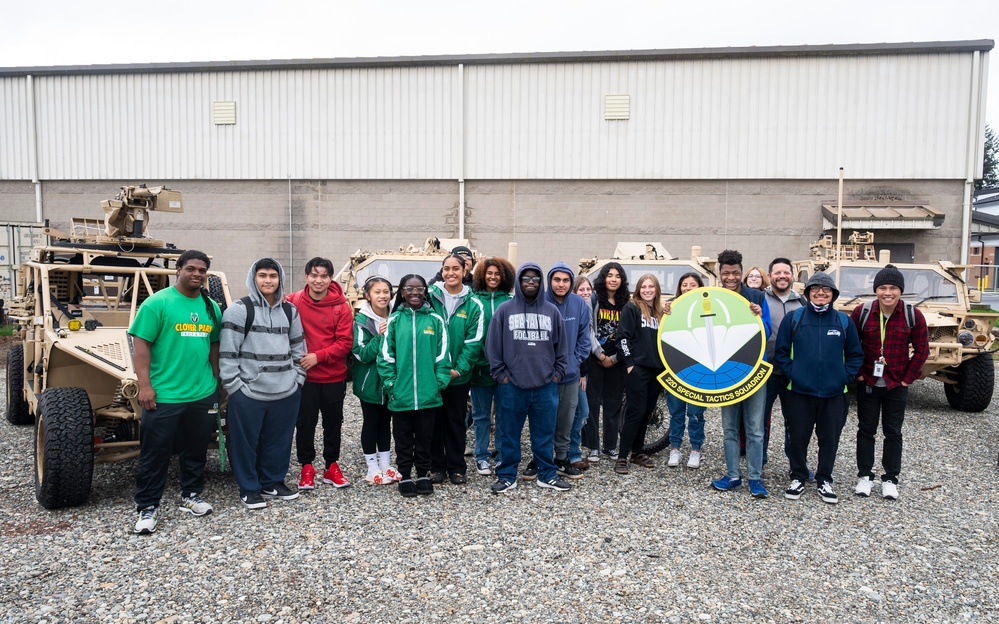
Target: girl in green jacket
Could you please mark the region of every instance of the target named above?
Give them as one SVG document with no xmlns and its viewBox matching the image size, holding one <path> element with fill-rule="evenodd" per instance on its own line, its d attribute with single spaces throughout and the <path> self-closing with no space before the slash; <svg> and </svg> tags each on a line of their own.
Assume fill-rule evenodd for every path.
<svg viewBox="0 0 999 624">
<path fill-rule="evenodd" d="M 451 377 L 451 360 L 448 348 L 448 337 L 444 320 L 434 312 L 426 300 L 427 285 L 424 277 L 414 274 L 403 276 L 398 288 L 392 315 L 389 317 L 377 366 L 388 400 L 388 408 L 393 414 L 393 424 L 398 470 L 402 477 L 398 488 L 404 497 L 433 494 L 433 486 L 428 476 L 431 466 L 430 450 L 433 431 L 435 409 L 442 405 L 440 393 L 447 385 Z M 414 482 L 411 476 L 415 465 L 417 478 Z"/>
<path fill-rule="evenodd" d="M 471 289 L 464 283 L 465 271 L 464 258 L 453 253 L 443 260 L 441 272 L 442 282 L 429 287 L 428 298 L 435 312 L 444 319 L 447 326 L 449 351 L 451 358 L 450 382 L 441 394 L 443 406 L 437 412 L 431 449 L 432 463 L 431 480 L 436 483 L 443 482 L 445 473 L 453 484 L 465 484 L 467 467 L 464 455 L 466 443 L 466 416 L 472 370 L 480 355 L 484 338 L 484 328 L 482 318 L 482 304 L 472 296 Z"/>
<path fill-rule="evenodd" d="M 475 440 L 475 459 L 478 475 L 491 475 L 489 448 L 492 406 L 495 399 L 497 385 L 490 372 L 490 368 L 483 340 L 483 347 L 473 369 L 471 381 L 472 416 Z M 473 283 L 474 296 L 482 305 L 483 332 L 487 332 L 493 314 L 500 304 L 512 298 L 511 292 L 514 286 L 515 270 L 511 263 L 503 258 L 488 258 L 478 264 L 474 270 Z"/>
<path fill-rule="evenodd" d="M 383 277 L 373 276 L 365 281 L 362 290 L 365 301 L 355 317 L 352 353 L 355 359 L 353 367 L 352 390 L 359 400 L 362 412 L 361 444 L 367 466 L 366 481 L 370 484 L 390 484 L 403 478 L 390 465 L 391 417 L 377 367 L 377 358 L 383 343 L 383 336 L 386 330 L 391 300 L 391 283 Z"/>
</svg>

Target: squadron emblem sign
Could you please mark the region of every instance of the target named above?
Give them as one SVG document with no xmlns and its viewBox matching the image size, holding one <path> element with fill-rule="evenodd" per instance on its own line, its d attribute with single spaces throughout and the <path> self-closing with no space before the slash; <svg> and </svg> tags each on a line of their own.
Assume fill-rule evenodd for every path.
<svg viewBox="0 0 999 624">
<path fill-rule="evenodd" d="M 659 351 L 666 370 L 658 378 L 669 393 L 687 402 L 706 407 L 726 405 L 740 401 L 763 388 L 773 367 L 763 360 L 766 343 L 765 329 L 759 316 L 753 314 L 747 301 L 739 295 L 724 288 L 711 287 L 692 290 L 672 302 L 670 314 L 663 317 L 659 327 Z"/>
</svg>

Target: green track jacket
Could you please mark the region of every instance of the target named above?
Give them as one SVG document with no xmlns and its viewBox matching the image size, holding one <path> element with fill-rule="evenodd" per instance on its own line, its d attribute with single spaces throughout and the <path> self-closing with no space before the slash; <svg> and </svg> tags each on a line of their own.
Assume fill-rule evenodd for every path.
<svg viewBox="0 0 999 624">
<path fill-rule="evenodd" d="M 387 330 L 383 337 L 382 349 L 378 358 L 377 368 L 389 399 L 388 406 L 391 411 L 409 411 L 437 407 L 443 404 L 440 393 L 450 383 L 451 358 L 448 349 L 448 338 L 445 321 L 426 304 L 420 310 L 414 310 L 406 306 L 400 306 L 389 318 Z"/>
</svg>

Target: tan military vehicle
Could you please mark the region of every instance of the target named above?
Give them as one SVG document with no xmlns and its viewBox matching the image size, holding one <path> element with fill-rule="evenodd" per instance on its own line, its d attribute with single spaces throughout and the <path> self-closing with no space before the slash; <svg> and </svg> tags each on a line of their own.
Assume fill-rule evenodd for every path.
<svg viewBox="0 0 999 624">
<path fill-rule="evenodd" d="M 604 259 L 593 258 L 580 260 L 578 274 L 594 279 L 608 262 L 618 262 L 626 272 L 630 288 L 634 289 L 637 280 L 646 273 L 653 273 L 661 283 L 663 301 L 673 299 L 681 276 L 689 272 L 699 273 L 706 286 L 717 286 L 716 259 L 702 256 L 700 246 L 692 246 L 689 258 L 683 259 L 672 256 L 660 242 L 618 242 L 613 257 Z M 669 447 L 669 424 L 670 418 L 663 395 L 650 419 L 643 452 L 651 455 Z"/>
<path fill-rule="evenodd" d="M 981 302 L 981 292 L 969 288 L 964 279 L 965 266 L 943 261 L 924 264 L 895 264 L 905 277 L 905 290 L 901 299 L 919 308 L 928 324 L 930 354 L 923 368 L 923 377 L 943 382 L 948 403 L 956 410 L 979 413 L 988 407 L 993 395 L 995 375 L 992 353 L 996 348 L 992 332 L 999 314 L 977 311 L 972 305 Z M 834 306 L 849 314 L 859 305 L 874 300 L 873 283 L 875 275 L 890 259 L 885 251 L 879 259 L 875 257 L 872 232 L 861 232 L 852 234 L 838 255 L 831 235 L 826 235 L 811 246 L 809 259 L 793 262 L 798 282 L 806 282 L 812 273 L 820 270 L 831 274 L 839 285 L 840 295 Z"/>
<path fill-rule="evenodd" d="M 10 347 L 7 358 L 7 421 L 16 425 L 35 424 L 34 478 L 36 499 L 43 507 L 51 509 L 84 504 L 90 495 L 94 462 L 112 462 L 135 458 L 139 452 L 139 420 L 138 389 L 127 330 L 145 298 L 170 285 L 181 250 L 148 236 L 145 227 L 151 211 L 183 212 L 181 193 L 161 187 L 124 187 L 114 199 L 103 202 L 105 219 L 73 219 L 70 234 L 45 227 L 46 244 L 32 248 L 30 260 L 19 265 L 15 297 L 9 306 L 9 319 L 16 324 L 21 342 Z M 224 274 L 210 271 L 208 282 L 212 298 L 224 309 L 231 300 Z"/>
</svg>

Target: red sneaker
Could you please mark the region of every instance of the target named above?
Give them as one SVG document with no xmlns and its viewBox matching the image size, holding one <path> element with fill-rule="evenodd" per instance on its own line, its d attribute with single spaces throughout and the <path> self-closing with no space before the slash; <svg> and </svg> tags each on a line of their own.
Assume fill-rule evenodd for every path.
<svg viewBox="0 0 999 624">
<path fill-rule="evenodd" d="M 338 488 L 346 487 L 350 485 L 350 483 L 343 475 L 339 467 L 337 462 L 333 462 L 323 474 L 323 482 L 326 484 L 331 484 Z"/>
<path fill-rule="evenodd" d="M 310 490 L 314 489 L 315 485 L 314 481 L 315 477 L 315 471 L 312 464 L 307 464 L 302 467 L 298 488 L 300 490 Z"/>
</svg>

